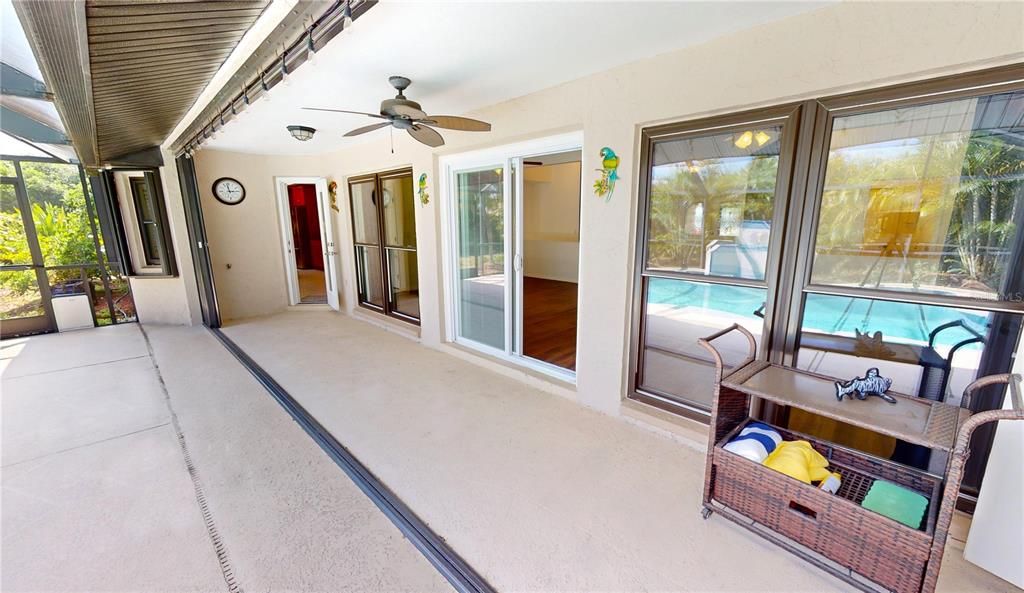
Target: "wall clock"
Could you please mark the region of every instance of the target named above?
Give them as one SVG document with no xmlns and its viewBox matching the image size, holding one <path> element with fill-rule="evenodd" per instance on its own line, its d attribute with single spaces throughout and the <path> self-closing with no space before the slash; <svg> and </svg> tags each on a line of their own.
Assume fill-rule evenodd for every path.
<svg viewBox="0 0 1024 593">
<path fill-rule="evenodd" d="M 227 205 L 236 205 L 243 201 L 246 195 L 244 186 L 238 181 L 232 178 L 227 177 L 223 177 L 216 180 L 213 184 L 213 193 L 217 200 Z"/>
</svg>

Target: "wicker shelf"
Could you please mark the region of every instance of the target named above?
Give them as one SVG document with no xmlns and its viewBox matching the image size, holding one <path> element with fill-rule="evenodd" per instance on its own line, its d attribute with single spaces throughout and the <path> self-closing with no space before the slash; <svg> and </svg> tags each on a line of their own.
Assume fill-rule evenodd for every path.
<svg viewBox="0 0 1024 593">
<path fill-rule="evenodd" d="M 967 407 L 977 389 L 995 384 L 1008 384 L 1015 409 L 986 411 L 971 415 L 969 410 L 934 401 L 892 393 L 895 405 L 871 396 L 865 400 L 836 399 L 834 378 L 755 360 L 756 344 L 754 336 L 738 324 L 698 341 L 711 353 L 716 365 L 703 500 L 704 518 L 716 512 L 856 587 L 868 591 L 878 590 L 869 581 L 896 593 L 934 593 L 972 433 L 980 425 L 994 421 L 1024 419 L 1024 409 L 1017 375 L 996 375 L 978 379 L 967 388 L 961 402 Z M 775 427 L 786 440 L 806 440 L 829 460 L 830 466 L 842 476 L 842 489 L 834 495 L 728 451 L 723 448 L 752 418 L 752 403 L 758 399 L 813 413 L 949 454 L 945 471 L 936 475 L 780 427 Z M 920 494 L 929 502 L 921 524 L 913 528 L 860 506 L 868 489 L 876 480 L 885 480 Z M 735 330 L 746 336 L 749 346 L 747 358 L 727 373 L 722 358 L 711 342 Z"/>
<path fill-rule="evenodd" d="M 901 439 L 907 442 L 944 451 L 951 451 L 956 440 L 957 429 L 970 414 L 968 410 L 947 404 L 890 392 L 898 401 L 894 405 L 876 397 L 870 397 L 865 400 L 837 400 L 835 396 L 834 379 L 811 373 L 758 361 L 754 361 L 736 370 L 722 379 L 722 385 L 747 392 L 757 397 L 783 405 L 790 406 Z"/>
</svg>

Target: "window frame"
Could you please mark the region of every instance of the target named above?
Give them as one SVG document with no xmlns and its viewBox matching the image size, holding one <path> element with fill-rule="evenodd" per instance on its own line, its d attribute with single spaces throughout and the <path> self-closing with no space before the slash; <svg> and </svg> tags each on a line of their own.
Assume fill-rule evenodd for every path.
<svg viewBox="0 0 1024 593">
<path fill-rule="evenodd" d="M 768 288 L 764 328 L 756 357 L 787 366 L 794 365 L 806 294 L 826 294 L 1019 314 L 1024 314 L 1024 300 L 965 299 L 945 295 L 812 284 L 810 278 L 833 121 L 838 117 L 932 103 L 1024 90 L 1024 66 L 1015 65 L 825 97 L 700 119 L 688 120 L 641 129 L 638 199 L 629 362 L 626 397 L 707 423 L 710 412 L 679 401 L 679 397 L 642 387 L 646 277 L 663 277 L 699 282 Z M 788 113 L 793 125 L 793 133 L 783 133 L 765 283 L 680 272 L 649 272 L 647 266 L 653 147 L 656 142 L 729 130 L 748 124 L 769 122 Z"/>
<path fill-rule="evenodd" d="M 386 250 L 391 249 L 416 253 L 418 269 L 418 251 L 419 239 L 417 235 L 417 248 L 399 247 L 390 247 L 386 245 L 385 219 L 381 200 L 374 204 L 374 214 L 377 227 L 377 243 L 357 241 L 355 214 L 352 186 L 372 182 L 375 195 L 383 196 L 382 181 L 408 176 L 412 182 L 413 192 L 412 206 L 415 210 L 415 180 L 411 166 L 369 174 L 350 177 L 346 180 L 349 193 L 349 221 L 352 232 L 354 269 L 357 284 L 360 266 L 358 252 L 359 246 L 376 248 L 378 252 L 383 307 L 362 299 L 356 288 L 356 304 L 362 308 L 418 326 L 420 325 L 420 318 L 397 310 L 391 303 L 390 267 Z"/>
<path fill-rule="evenodd" d="M 938 294 L 903 292 L 882 289 L 820 285 L 810 283 L 833 121 L 838 117 L 1024 90 L 1024 65 L 1016 64 L 997 68 L 807 100 L 800 103 L 797 130 L 790 138 L 794 143 L 785 216 L 779 226 L 773 218 L 773 229 L 778 228 L 783 240 L 779 242 L 780 255 L 773 271 L 776 285 L 769 288 L 768 298 L 775 301 L 765 309 L 766 326 L 756 358 L 791 367 L 796 365 L 806 294 L 822 294 L 940 306 L 1024 316 L 1024 270 L 1011 279 L 1009 288 L 1020 295 L 1002 300 L 964 298 Z M 646 225 L 650 196 L 652 139 L 664 133 L 709 130 L 736 120 L 737 114 L 642 129 L 633 302 L 631 312 L 630 364 L 625 397 L 706 423 L 710 417 L 707 411 L 678 403 L 672 398 L 640 388 L 643 341 L 642 327 L 647 233 Z M 961 492 L 963 506 L 969 508 L 983 476 L 995 430 L 977 430 L 970 445 L 977 452 L 968 463 Z M 1016 336 L 1004 336 L 1006 343 L 979 363 L 978 375 L 988 374 L 1014 356 L 1024 342 L 1024 330 Z M 741 113 L 747 117 L 772 113 L 778 106 Z M 1024 254 L 1024 228 L 1011 248 Z M 995 393 L 978 399 L 979 405 L 991 407 Z M 781 411 L 768 404 L 762 413 L 770 417 Z M 708 277 L 684 278 L 708 283 Z"/>
<path fill-rule="evenodd" d="M 675 395 L 641 386 L 644 365 L 646 300 L 649 277 L 762 289 L 766 291 L 766 300 L 763 336 L 768 337 L 773 327 L 781 258 L 783 254 L 784 221 L 789 208 L 790 186 L 793 181 L 797 139 L 800 134 L 801 114 L 804 107 L 801 103 L 790 103 L 767 108 L 674 123 L 642 129 L 641 141 L 636 243 L 633 282 L 628 398 L 707 423 L 710 412 Z M 681 271 L 652 270 L 647 267 L 650 229 L 651 194 L 653 187 L 653 157 L 655 144 L 740 130 L 756 125 L 778 125 L 782 127 L 767 256 L 764 279 L 760 280 L 703 274 Z M 758 347 L 761 355 L 767 352 L 768 339 L 763 339 Z M 696 358 L 692 358 L 693 362 L 706 363 Z M 679 353 L 682 358 L 691 358 Z"/>
<path fill-rule="evenodd" d="M 155 204 L 152 196 L 148 196 L 148 185 L 145 177 L 137 176 L 132 176 L 127 178 L 132 200 L 132 204 L 138 226 L 143 258 L 146 266 L 161 266 L 159 243 L 159 236 L 156 245 L 150 247 L 146 232 L 146 225 L 154 225 L 159 234 L 159 219 L 145 220 L 141 204 L 140 187 L 145 190 L 150 202 L 150 207 L 155 217 L 157 214 Z"/>
</svg>

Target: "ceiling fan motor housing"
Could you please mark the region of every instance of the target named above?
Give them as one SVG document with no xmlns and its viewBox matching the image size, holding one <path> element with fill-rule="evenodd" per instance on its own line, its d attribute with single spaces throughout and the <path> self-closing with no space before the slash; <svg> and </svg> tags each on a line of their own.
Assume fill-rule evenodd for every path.
<svg viewBox="0 0 1024 593">
<path fill-rule="evenodd" d="M 409 110 L 422 111 L 421 105 L 417 102 L 403 98 L 396 98 L 392 99 L 387 99 L 381 102 L 380 109 L 381 115 L 392 117 L 408 119 L 408 116 L 402 114 L 404 107 L 407 114 Z"/>
</svg>

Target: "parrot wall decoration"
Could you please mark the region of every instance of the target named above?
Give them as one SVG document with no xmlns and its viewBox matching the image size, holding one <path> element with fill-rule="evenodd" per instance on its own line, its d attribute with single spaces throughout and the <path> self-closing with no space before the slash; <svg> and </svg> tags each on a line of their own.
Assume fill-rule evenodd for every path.
<svg viewBox="0 0 1024 593">
<path fill-rule="evenodd" d="M 609 201 L 614 191 L 615 184 L 619 177 L 617 171 L 619 163 L 619 158 L 611 148 L 604 147 L 599 151 L 602 158 L 602 168 L 597 170 L 602 175 L 594 182 L 594 188 L 595 194 L 599 197 L 604 197 L 606 202 Z"/>
<path fill-rule="evenodd" d="M 427 173 L 423 173 L 419 176 L 418 183 L 418 196 L 423 206 L 429 203 L 429 195 L 427 191 Z"/>
</svg>

